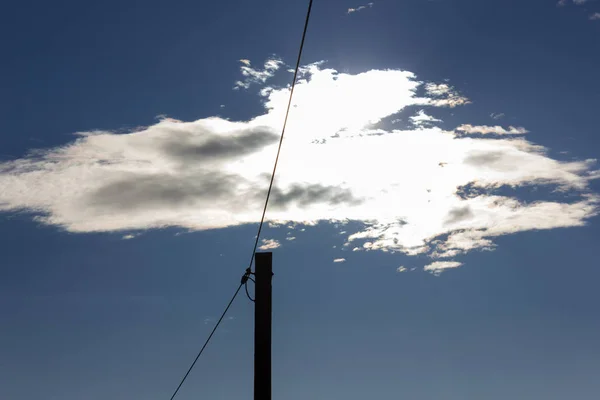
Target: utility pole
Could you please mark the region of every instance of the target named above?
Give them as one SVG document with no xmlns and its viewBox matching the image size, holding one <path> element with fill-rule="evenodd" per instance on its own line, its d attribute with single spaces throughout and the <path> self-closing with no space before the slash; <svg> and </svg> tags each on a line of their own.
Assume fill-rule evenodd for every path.
<svg viewBox="0 0 600 400">
<path fill-rule="evenodd" d="M 255 253 L 255 332 L 254 343 L 255 347 L 254 370 L 254 400 L 271 400 L 271 338 L 272 316 L 272 252 Z"/>
</svg>

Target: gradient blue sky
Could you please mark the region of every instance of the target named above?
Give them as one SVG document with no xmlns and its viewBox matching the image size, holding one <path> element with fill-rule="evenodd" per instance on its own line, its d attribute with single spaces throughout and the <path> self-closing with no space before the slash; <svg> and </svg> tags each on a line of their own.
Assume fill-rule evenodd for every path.
<svg viewBox="0 0 600 400">
<path fill-rule="evenodd" d="M 422 270 L 432 260 L 425 254 L 411 256 L 397 252 L 344 250 L 342 230 L 362 229 L 358 221 L 342 226 L 327 222 L 292 230 L 295 241 L 285 241 L 289 228 L 268 228 L 263 235 L 283 242 L 274 252 L 273 398 L 280 399 L 490 399 L 593 399 L 600 391 L 600 335 L 597 244 L 600 238 L 600 219 L 591 216 L 579 227 L 526 231 L 494 238 L 495 251 L 472 251 L 458 257 L 463 266 L 435 276 Z M 176 227 L 158 230 L 77 233 L 32 219 L 32 210 L 0 213 L 0 398 L 14 400 L 165 399 L 171 394 L 236 287 L 247 263 L 256 224 L 192 232 Z M 37 1 L 4 3 L 0 17 L 0 88 L 0 163 L 24 159 L 29 151 L 72 143 L 73 133 L 97 130 L 124 132 L 157 123 L 157 114 L 190 121 L 217 115 L 241 122 L 263 112 L 256 85 L 247 90 L 232 90 L 240 77 L 240 58 L 259 65 L 274 55 L 293 65 L 306 7 L 305 1 L 157 2 L 116 2 Z M 327 66 L 351 75 L 372 70 L 408 70 L 427 83 L 448 81 L 472 103 L 458 109 L 431 110 L 447 130 L 463 124 L 526 127 L 529 141 L 546 147 L 551 158 L 563 161 L 594 159 L 600 157 L 597 114 L 600 104 L 600 21 L 590 17 L 600 10 L 600 1 L 559 4 L 554 0 L 426 0 L 376 1 L 372 7 L 347 14 L 361 3 L 336 0 L 315 0 L 303 64 L 327 60 Z M 177 398 L 243 399 L 252 397 L 253 306 L 241 295 Z M 521 200 L 570 196 L 542 185 L 516 190 Z M 599 193 L 600 185 L 592 179 L 586 193 Z M 274 84 L 285 85 L 290 75 L 276 75 Z M 121 239 L 127 232 L 142 233 L 131 241 Z M 420 107 L 400 111 L 403 121 Z M 284 146 L 283 158 L 295 151 Z M 504 113 L 497 121 L 491 113 Z"/>
</svg>

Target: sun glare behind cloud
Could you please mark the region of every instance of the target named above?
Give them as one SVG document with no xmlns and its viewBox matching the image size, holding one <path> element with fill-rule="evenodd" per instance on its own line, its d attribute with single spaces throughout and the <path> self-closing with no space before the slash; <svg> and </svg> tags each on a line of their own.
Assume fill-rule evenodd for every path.
<svg viewBox="0 0 600 400">
<path fill-rule="evenodd" d="M 588 189 L 588 182 L 599 177 L 594 160 L 561 161 L 551 158 L 544 147 L 528 141 L 525 127 L 477 126 L 465 121 L 455 128 L 440 128 L 442 120 L 428 115 L 432 110 L 465 106 L 470 101 L 446 83 L 420 82 L 412 72 L 397 70 L 372 70 L 357 74 L 341 73 L 318 62 L 303 67 L 297 84 L 278 173 L 268 213 L 270 220 L 309 224 L 318 221 L 362 221 L 364 229 L 345 233 L 347 246 L 361 250 L 396 251 L 411 255 L 424 253 L 435 259 L 450 258 L 475 249 L 494 249 L 493 237 L 528 230 L 581 226 L 598 212 L 599 196 Z M 0 164 L 0 211 L 32 211 L 40 221 L 75 232 L 120 231 L 178 226 L 193 230 L 215 229 L 256 222 L 261 205 L 289 93 L 287 88 L 264 86 L 282 64 L 280 60 L 266 60 L 264 72 L 251 69 L 249 60 L 241 60 L 245 81 L 237 88 L 244 89 L 250 84 L 263 85 L 260 96 L 265 112 L 247 121 L 230 121 L 216 117 L 187 122 L 163 118 L 156 124 L 131 133 L 100 131 L 78 133 L 75 141 Z M 556 193 L 569 193 L 562 200 L 541 198 L 527 202 L 520 199 L 515 189 L 542 186 L 556 187 Z M 416 107 L 409 126 L 399 129 L 386 129 L 380 122 L 410 107 Z M 455 261 L 431 263 L 434 273 L 461 265 Z M 281 243 L 274 240 L 262 244 L 270 248 Z"/>
</svg>

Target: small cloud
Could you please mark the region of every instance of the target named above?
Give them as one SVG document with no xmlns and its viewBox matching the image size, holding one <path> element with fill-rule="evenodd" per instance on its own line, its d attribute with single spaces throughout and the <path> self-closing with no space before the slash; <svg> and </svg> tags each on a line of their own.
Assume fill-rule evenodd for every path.
<svg viewBox="0 0 600 400">
<path fill-rule="evenodd" d="M 261 250 L 269 250 L 279 248 L 281 245 L 277 240 L 273 239 L 262 239 L 261 246 L 258 248 Z"/>
<path fill-rule="evenodd" d="M 291 237 L 286 237 L 287 242 L 288 241 L 292 241 L 296 239 L 296 237 L 290 236 Z"/>
<path fill-rule="evenodd" d="M 493 113 L 493 111 L 490 115 L 491 118 L 497 120 L 502 118 L 506 116 L 505 115 L 504 113 Z"/>
<path fill-rule="evenodd" d="M 361 5 L 355 8 L 348 8 L 347 13 L 348 14 L 354 13 L 365 9 L 368 8 L 370 8 L 375 4 L 371 2 L 365 5 Z"/>
<path fill-rule="evenodd" d="M 418 127 L 429 126 L 433 123 L 436 122 L 443 122 L 442 120 L 438 119 L 426 114 L 424 110 L 419 110 L 417 114 L 410 117 L 408 118 L 411 120 L 412 124 Z"/>
<path fill-rule="evenodd" d="M 409 269 L 405 268 L 407 267 L 401 266 L 397 268 L 397 272 L 401 273 L 404 272 L 405 272 Z"/>
<path fill-rule="evenodd" d="M 588 2 L 590 0 L 559 0 L 557 4 L 557 6 L 561 6 L 559 7 L 565 6 L 568 4 L 582 5 Z"/>
<path fill-rule="evenodd" d="M 122 236 L 122 239 L 125 240 L 130 240 L 135 238 L 139 236 L 141 234 L 129 234 Z"/>
<path fill-rule="evenodd" d="M 168 122 L 179 123 L 183 121 L 173 118 L 169 117 L 165 114 L 158 114 L 160 115 L 155 115 L 157 116 L 153 117 L 161 122 Z"/>
<path fill-rule="evenodd" d="M 559 0 L 557 4 L 558 7 L 563 7 L 569 4 L 573 4 L 579 6 L 585 5 L 586 4 L 590 2 L 592 0 Z M 589 15 L 589 20 L 600 20 L 600 12 L 596 12 Z"/>
<path fill-rule="evenodd" d="M 241 72 L 245 79 L 235 83 L 234 89 L 248 89 L 252 84 L 257 83 L 259 84 L 264 83 L 270 78 L 274 76 L 275 72 L 283 65 L 283 61 L 273 58 L 266 60 L 262 70 L 258 69 L 252 68 L 249 60 L 245 59 L 239 61 L 243 64 L 240 68 Z"/>
<path fill-rule="evenodd" d="M 508 135 L 516 135 L 527 134 L 529 131 L 522 127 L 518 127 L 510 126 L 508 130 L 500 126 L 475 126 L 468 124 L 464 124 L 456 128 L 457 131 L 461 131 L 467 134 L 477 134 L 477 133 L 485 135 L 485 134 Z"/>
<path fill-rule="evenodd" d="M 457 268 L 464 264 L 454 261 L 436 261 L 424 267 L 424 271 L 428 271 L 437 276 L 439 276 L 444 270 L 449 269 Z"/>
<path fill-rule="evenodd" d="M 462 253 L 462 251 L 458 249 L 450 249 L 448 250 L 440 250 L 432 252 L 429 256 L 429 257 L 434 259 L 445 258 L 452 258 Z"/>
<path fill-rule="evenodd" d="M 346 261 L 346 259 L 344 258 L 337 258 L 332 261 L 335 263 L 341 263 Z"/>
<path fill-rule="evenodd" d="M 452 108 L 470 103 L 469 99 L 461 95 L 451 86 L 446 83 L 439 84 L 430 82 L 425 85 L 425 90 L 427 94 L 433 98 L 429 99 L 429 104 L 440 107 L 448 107 Z"/>
</svg>

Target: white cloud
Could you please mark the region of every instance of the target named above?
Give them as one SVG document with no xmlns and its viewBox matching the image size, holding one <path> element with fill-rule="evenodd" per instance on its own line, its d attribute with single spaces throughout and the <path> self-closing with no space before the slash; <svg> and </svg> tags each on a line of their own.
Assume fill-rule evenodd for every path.
<svg viewBox="0 0 600 400">
<path fill-rule="evenodd" d="M 446 83 L 436 83 L 430 82 L 425 85 L 425 91 L 432 98 L 429 98 L 429 104 L 442 107 L 446 106 L 451 107 L 456 107 L 462 105 L 469 104 L 470 102 L 467 98 L 462 96 L 451 86 Z"/>
<path fill-rule="evenodd" d="M 456 130 L 461 131 L 467 134 L 477 134 L 475 133 L 483 134 L 512 135 L 516 135 L 527 134 L 529 131 L 522 127 L 517 127 L 509 126 L 508 130 L 500 126 L 474 126 L 469 124 L 465 124 L 456 128 Z"/>
<path fill-rule="evenodd" d="M 429 95 L 438 97 L 446 94 L 452 91 L 452 87 L 445 83 L 434 83 L 430 82 L 425 85 L 425 89 Z"/>
<path fill-rule="evenodd" d="M 490 117 L 496 120 L 500 119 L 506 116 L 505 115 L 504 113 L 492 113 L 491 112 Z"/>
<path fill-rule="evenodd" d="M 416 115 L 409 117 L 413 125 L 420 127 L 425 126 L 430 126 L 432 123 L 437 122 L 442 122 L 442 120 L 438 119 L 426 114 L 424 110 L 419 110 Z"/>
<path fill-rule="evenodd" d="M 287 242 L 288 241 L 291 241 L 296 240 L 296 237 L 290 236 L 286 237 Z"/>
<path fill-rule="evenodd" d="M 589 2 L 591 1 L 589 0 L 559 0 L 557 4 L 557 6 L 561 7 L 571 3 L 579 6 L 584 5 Z M 595 12 L 590 15 L 589 16 L 589 20 L 600 20 L 600 12 Z"/>
<path fill-rule="evenodd" d="M 344 258 L 337 258 L 332 261 L 335 263 L 341 263 L 346 261 L 346 259 Z"/>
<path fill-rule="evenodd" d="M 238 89 L 242 88 L 247 89 L 253 84 L 261 84 L 266 82 L 269 78 L 273 77 L 275 73 L 283 64 L 281 60 L 274 58 L 266 59 L 262 70 L 252 68 L 249 60 L 245 59 L 239 60 L 242 65 L 240 69 L 244 79 L 235 83 L 234 89 Z"/>
<path fill-rule="evenodd" d="M 279 248 L 281 245 L 277 240 L 273 239 L 261 239 L 261 245 L 257 248 L 260 250 L 269 250 Z"/>
<path fill-rule="evenodd" d="M 429 126 L 410 130 L 383 130 L 377 123 L 410 107 L 457 107 L 463 97 L 447 84 L 420 83 L 412 72 L 396 70 L 373 70 L 354 75 L 341 73 L 317 63 L 303 67 L 305 72 L 297 84 L 276 180 L 267 216 L 272 221 L 314 225 L 318 221 L 359 221 L 363 228 L 347 227 L 345 247 L 367 251 L 396 251 L 409 255 L 426 254 L 434 258 L 449 258 L 472 250 L 493 249 L 495 237 L 522 231 L 581 226 L 598 213 L 599 197 L 588 189 L 589 180 L 600 177 L 593 160 L 563 162 L 550 157 L 546 148 L 514 135 L 467 136 L 464 130 L 457 132 Z M 36 151 L 23 158 L 0 163 L 0 212 L 31 211 L 39 221 L 75 232 L 126 231 L 170 227 L 198 230 L 223 228 L 257 222 L 262 206 L 289 92 L 287 88 L 271 88 L 261 96 L 266 110 L 248 121 L 230 121 L 215 117 L 188 122 L 166 119 L 131 133 L 100 131 L 78 133 L 75 140 L 60 147 Z M 515 193 L 495 194 L 497 188 L 533 187 L 552 184 L 558 190 L 552 200 L 540 196 L 523 202 Z M 494 127 L 464 126 L 471 130 L 500 132 Z M 280 245 L 278 241 L 263 241 L 262 246 Z M 559 197 L 563 190 L 570 196 Z M 424 87 L 426 95 L 417 95 Z"/>
<path fill-rule="evenodd" d="M 557 4 L 559 6 L 564 6 L 570 3 L 572 3 L 576 5 L 582 5 L 588 2 L 590 0 L 559 0 Z"/>
<path fill-rule="evenodd" d="M 365 5 L 361 5 L 355 8 L 348 8 L 347 13 L 348 14 L 349 14 L 360 11 L 367 8 L 371 8 L 374 4 L 375 3 L 371 2 Z"/>
<path fill-rule="evenodd" d="M 462 264 L 462 263 L 454 261 L 436 261 L 424 267 L 424 270 L 432 273 L 439 276 L 442 272 L 448 269 L 459 268 Z"/>
<path fill-rule="evenodd" d="M 135 238 L 139 236 L 139 234 L 125 234 L 127 235 L 123 235 L 122 238 L 124 240 L 130 240 Z"/>
<path fill-rule="evenodd" d="M 405 268 L 407 267 L 401 266 L 397 268 L 397 272 L 401 273 L 404 272 L 405 272 L 409 269 Z"/>
</svg>

